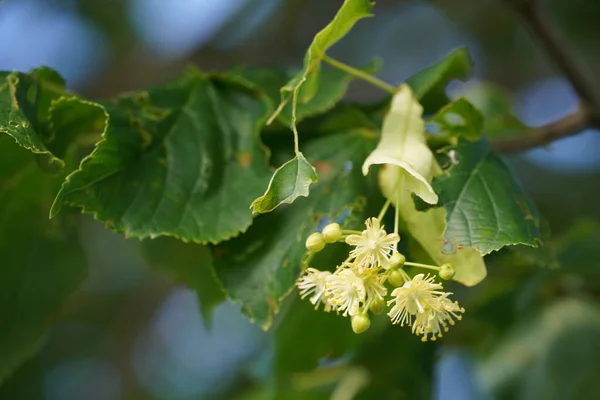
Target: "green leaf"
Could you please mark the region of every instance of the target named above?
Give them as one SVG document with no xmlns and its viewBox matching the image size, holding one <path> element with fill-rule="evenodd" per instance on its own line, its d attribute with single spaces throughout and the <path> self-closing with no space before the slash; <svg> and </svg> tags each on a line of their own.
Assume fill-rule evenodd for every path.
<svg viewBox="0 0 600 400">
<path fill-rule="evenodd" d="M 45 68 L 40 68 L 28 74 L 16 72 L 0 72 L 0 133 L 6 133 L 14 138 L 18 144 L 34 153 L 48 155 L 52 162 L 62 165 L 62 160 L 51 152 L 46 143 L 50 135 L 46 126 L 49 121 L 49 110 L 51 102 L 55 99 L 65 94 L 64 87 L 64 81 L 52 70 Z"/>
<path fill-rule="evenodd" d="M 401 85 L 393 99 L 390 109 L 383 123 L 381 138 L 377 147 L 364 162 L 362 169 L 364 176 L 368 174 L 370 166 L 374 164 L 385 164 L 400 167 L 396 170 L 404 184 L 399 190 L 414 193 L 427 203 L 434 204 L 438 202 L 438 197 L 425 176 L 430 176 L 435 165 L 433 154 L 426 145 L 424 133 L 425 124 L 422 118 L 422 107 L 413 96 L 410 88 L 406 85 Z"/>
<path fill-rule="evenodd" d="M 446 87 L 453 79 L 465 80 L 471 75 L 473 67 L 471 58 L 466 48 L 461 48 L 452 52 L 442 60 L 410 77 L 406 82 L 412 89 L 416 97 L 421 103 L 428 114 L 434 112 L 449 102 L 446 92 Z"/>
<path fill-rule="evenodd" d="M 84 254 L 78 243 L 77 220 L 66 214 L 51 221 L 46 216 L 54 194 L 63 179 L 42 172 L 36 162 L 36 156 L 17 146 L 7 135 L 0 135 L 0 208 L 2 212 L 0 219 L 0 252 L 2 259 L 0 278 L 2 285 L 0 292 L 0 363 L 0 382 L 39 349 L 43 343 L 48 329 L 60 313 L 61 308 L 70 295 L 78 286 L 86 274 Z"/>
<path fill-rule="evenodd" d="M 521 188 L 500 156 L 492 149 L 487 141 L 483 140 L 478 142 L 459 145 L 455 148 L 457 163 L 446 175 L 441 176 L 435 180 L 434 186 L 440 197 L 440 202 L 447 210 L 447 228 L 444 235 L 446 240 L 445 251 L 451 253 L 460 248 L 467 247 L 475 248 L 483 255 L 512 244 L 523 244 L 536 247 L 541 240 L 540 217 L 538 210 Z"/>
<path fill-rule="evenodd" d="M 514 109 L 513 100 L 505 90 L 491 83 L 478 81 L 470 83 L 461 88 L 458 94 L 465 97 L 480 110 L 484 117 L 483 133 L 490 138 L 499 138 L 508 137 L 526 134 L 530 129 L 514 115 Z"/>
<path fill-rule="evenodd" d="M 265 102 L 254 93 L 227 76 L 210 77 L 197 71 L 191 71 L 181 78 L 145 92 L 131 94 L 106 103 L 105 108 L 109 118 L 103 137 L 92 154 L 83 160 L 79 169 L 67 178 L 51 209 L 54 216 L 64 204 L 83 208 L 83 212 L 93 212 L 96 218 L 129 237 L 145 238 L 166 235 L 201 243 L 221 241 L 237 235 L 248 228 L 252 220 L 252 214 L 248 207 L 266 184 L 268 178 L 267 155 L 258 138 L 260 128 L 268 111 Z"/>
<path fill-rule="evenodd" d="M 241 302 L 243 312 L 252 320 L 257 320 L 265 330 L 271 325 L 274 315 L 278 312 L 281 302 L 290 292 L 301 271 L 301 263 L 306 251 L 304 243 L 308 235 L 315 231 L 321 218 L 336 219 L 345 211 L 352 209 L 354 213 L 363 205 L 366 188 L 366 181 L 362 176 L 358 167 L 374 145 L 374 137 L 361 133 L 344 132 L 313 140 L 306 145 L 307 158 L 317 166 L 321 179 L 315 186 L 310 197 L 299 199 L 292 205 L 281 208 L 272 213 L 259 216 L 245 234 L 215 247 L 214 251 L 215 271 L 232 299 Z"/>
<path fill-rule="evenodd" d="M 281 88 L 281 107 L 285 105 L 291 97 L 293 92 L 300 86 L 304 85 L 299 95 L 299 104 L 308 103 L 317 93 L 322 81 L 321 76 L 321 60 L 326 51 L 347 34 L 358 21 L 364 18 L 372 16 L 370 12 L 373 4 L 370 0 L 345 0 L 332 21 L 315 36 L 305 55 L 303 70 L 291 79 L 286 85 Z"/>
<path fill-rule="evenodd" d="M 484 120 L 482 115 L 469 101 L 464 98 L 460 98 L 448 104 L 439 110 L 434 117 L 428 121 L 435 124 L 440 128 L 442 135 L 452 138 L 463 138 L 470 141 L 475 141 L 479 139 L 482 133 Z"/>
<path fill-rule="evenodd" d="M 392 106 L 384 121 L 381 140 L 377 148 L 363 164 L 363 171 L 368 172 L 369 166 L 373 163 L 385 164 L 381 170 L 379 177 L 380 186 L 385 197 L 391 199 L 408 231 L 432 260 L 439 265 L 446 263 L 452 263 L 456 271 L 455 280 L 470 286 L 479 283 L 486 275 L 485 265 L 481 256 L 471 249 L 462 249 L 451 255 L 443 254 L 443 241 L 442 237 L 445 227 L 445 210 L 437 208 L 422 212 L 416 209 L 413 193 L 430 203 L 436 203 L 438 199 L 429 182 L 440 170 L 431 151 L 425 144 L 424 122 L 422 118 L 422 108 L 412 94 L 408 87 L 405 85 L 400 87 L 392 102 Z"/>
<path fill-rule="evenodd" d="M 264 195 L 254 200 L 251 206 L 253 213 L 263 213 L 270 212 L 282 204 L 290 204 L 300 196 L 307 197 L 309 194 L 309 187 L 311 183 L 316 183 L 318 179 L 315 168 L 308 162 L 301 152 L 298 155 L 281 166 L 275 172 Z"/>
<path fill-rule="evenodd" d="M 149 266 L 174 278 L 196 292 L 198 297 L 205 325 L 210 325 L 213 309 L 225 300 L 225 294 L 221 284 L 216 277 L 212 264 L 212 257 L 210 251 L 207 247 L 194 243 L 185 243 L 172 238 L 163 237 L 150 240 L 143 240 L 142 245 L 142 255 Z"/>
</svg>

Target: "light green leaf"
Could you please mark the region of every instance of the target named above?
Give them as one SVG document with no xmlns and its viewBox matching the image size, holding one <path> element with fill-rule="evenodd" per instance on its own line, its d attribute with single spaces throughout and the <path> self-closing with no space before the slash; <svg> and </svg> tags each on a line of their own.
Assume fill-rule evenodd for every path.
<svg viewBox="0 0 600 400">
<path fill-rule="evenodd" d="M 246 234 L 216 246 L 213 253 L 216 273 L 232 299 L 241 302 L 243 312 L 252 320 L 258 321 L 265 330 L 272 325 L 273 318 L 280 308 L 280 303 L 290 292 L 301 271 L 301 263 L 306 251 L 305 240 L 310 233 L 314 232 L 321 218 L 337 219 L 344 212 L 352 209 L 354 213 L 364 205 L 364 196 L 367 184 L 358 167 L 375 144 L 373 136 L 362 133 L 343 132 L 326 136 L 307 143 L 305 150 L 307 157 L 317 166 L 321 179 L 314 187 L 309 197 L 298 199 L 293 206 L 283 207 L 272 213 L 258 216 Z"/>
<path fill-rule="evenodd" d="M 512 244 L 523 244 L 536 247 L 541 240 L 540 217 L 538 210 L 521 188 L 500 156 L 492 149 L 487 141 L 483 140 L 478 142 L 462 144 L 455 148 L 457 165 L 453 166 L 446 175 L 441 176 L 434 181 L 434 186 L 440 197 L 440 202 L 447 210 L 447 226 L 444 236 L 446 240 L 445 251 L 451 253 L 463 247 L 475 248 L 483 255 Z"/>
<path fill-rule="evenodd" d="M 369 0 L 345 0 L 332 21 L 315 36 L 305 55 L 303 70 L 291 79 L 286 85 L 281 88 L 281 100 L 280 109 L 289 101 L 294 91 L 299 87 L 304 85 L 299 94 L 299 104 L 308 103 L 317 94 L 321 81 L 321 60 L 326 51 L 346 35 L 359 20 L 371 16 L 370 10 L 374 4 Z"/>
<path fill-rule="evenodd" d="M 436 111 L 449 101 L 446 92 L 446 86 L 453 80 L 465 80 L 471 75 L 473 67 L 471 58 L 466 48 L 461 48 L 452 52 L 442 60 L 410 77 L 406 82 L 412 89 L 416 97 L 421 103 L 427 113 L 432 113 Z"/>
<path fill-rule="evenodd" d="M 318 181 L 316 170 L 306 159 L 301 152 L 298 155 L 284 164 L 276 170 L 272 177 L 267 190 L 264 195 L 254 200 L 251 206 L 253 213 L 263 213 L 270 212 L 282 204 L 290 204 L 300 196 L 307 197 L 309 194 L 309 185 Z"/>
<path fill-rule="evenodd" d="M 435 116 L 428 121 L 435 124 L 440 128 L 442 135 L 453 138 L 463 138 L 470 141 L 474 141 L 480 138 L 482 133 L 484 120 L 482 115 L 469 101 L 464 98 L 459 98 L 440 109 Z"/>
<path fill-rule="evenodd" d="M 424 129 L 425 125 L 422 116 L 422 107 L 414 97 L 409 87 L 405 84 L 400 86 L 397 93 L 394 97 L 389 111 L 383 123 L 381 138 L 377 147 L 364 162 L 362 169 L 364 175 L 368 174 L 370 166 L 374 164 L 385 164 L 398 166 L 397 173 L 402 175 L 402 186 L 400 190 L 414 193 L 427 203 L 434 204 L 438 202 L 438 197 L 425 176 L 431 176 L 434 165 L 434 156 L 425 143 Z"/>
<path fill-rule="evenodd" d="M 83 160 L 79 169 L 67 178 L 52 208 L 52 216 L 65 204 L 80 207 L 86 212 L 93 212 L 96 218 L 129 237 L 145 238 L 165 235 L 199 243 L 218 242 L 237 235 L 248 228 L 252 220 L 252 214 L 248 207 L 266 185 L 269 174 L 266 151 L 261 145 L 258 136 L 268 109 L 264 101 L 251 91 L 226 76 L 211 77 L 196 71 L 190 71 L 181 78 L 145 92 L 131 94 L 104 104 L 109 118 L 103 137 L 92 154 Z"/>
<path fill-rule="evenodd" d="M 205 324 L 210 326 L 213 309 L 225 300 L 225 294 L 221 284 L 216 277 L 212 264 L 212 257 L 210 251 L 207 247 L 194 243 L 184 243 L 173 238 L 162 237 L 151 240 L 144 240 L 141 247 L 144 258 L 149 266 L 174 278 L 196 292 Z"/>
<path fill-rule="evenodd" d="M 431 209 L 425 212 L 417 211 L 412 195 L 415 194 L 431 204 L 436 203 L 438 199 L 429 182 L 440 170 L 431 151 L 425 144 L 424 122 L 421 115 L 422 109 L 407 86 L 403 84 L 393 99 L 392 106 L 384 121 L 381 140 L 377 148 L 367 159 L 363 167 L 363 172 L 367 172 L 370 165 L 374 163 L 385 164 L 379 175 L 380 186 L 385 197 L 392 199 L 392 203 L 399 211 L 400 216 L 411 235 L 425 251 L 429 257 L 439 265 L 446 263 L 452 263 L 456 270 L 455 280 L 467 285 L 475 285 L 486 276 L 485 265 L 482 258 L 477 252 L 470 249 L 462 249 L 451 255 L 443 254 L 443 241 L 442 237 L 445 227 L 445 211 L 441 209 Z"/>
<path fill-rule="evenodd" d="M 0 281 L 3 285 L 0 296 L 0 383 L 23 362 L 30 357 L 42 346 L 49 327 L 59 317 L 62 306 L 86 275 L 86 261 L 77 236 L 77 220 L 71 215 L 65 214 L 51 221 L 46 216 L 55 193 L 62 179 L 41 171 L 36 162 L 36 156 L 16 145 L 12 139 L 5 135 L 0 135 L 0 221 L 0 253 L 2 257 L 0 268 Z"/>
</svg>

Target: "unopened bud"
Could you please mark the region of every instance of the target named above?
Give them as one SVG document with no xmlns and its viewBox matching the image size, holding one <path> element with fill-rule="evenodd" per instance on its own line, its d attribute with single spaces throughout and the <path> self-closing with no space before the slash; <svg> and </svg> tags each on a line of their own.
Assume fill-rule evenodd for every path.
<svg viewBox="0 0 600 400">
<path fill-rule="evenodd" d="M 401 268 L 403 267 L 406 260 L 406 257 L 402 254 L 398 252 L 396 252 L 391 256 L 389 260 L 390 264 L 390 268 Z"/>
<path fill-rule="evenodd" d="M 312 252 L 318 252 L 322 250 L 325 246 L 326 244 L 322 234 L 317 232 L 310 234 L 305 243 L 307 249 Z"/>
<path fill-rule="evenodd" d="M 369 307 L 369 310 L 374 314 L 379 314 L 384 310 L 385 306 L 385 301 L 380 299 L 377 299 L 371 303 Z"/>
<path fill-rule="evenodd" d="M 403 274 L 398 270 L 394 270 L 389 274 L 388 278 L 389 282 L 394 286 L 399 287 L 403 285 L 405 281 L 404 278 Z"/>
<path fill-rule="evenodd" d="M 449 280 L 453 278 L 455 274 L 455 271 L 451 264 L 447 263 L 448 264 L 444 264 L 440 267 L 439 274 L 440 278 L 444 279 L 445 280 Z"/>
<path fill-rule="evenodd" d="M 331 223 L 324 227 L 322 231 L 322 234 L 326 243 L 334 243 L 338 241 L 342 235 L 341 229 L 339 224 L 337 223 Z"/>
<path fill-rule="evenodd" d="M 353 331 L 357 334 L 363 333 L 364 332 L 369 329 L 371 323 L 369 318 L 368 315 L 364 314 L 358 314 L 351 317 L 351 323 Z"/>
</svg>

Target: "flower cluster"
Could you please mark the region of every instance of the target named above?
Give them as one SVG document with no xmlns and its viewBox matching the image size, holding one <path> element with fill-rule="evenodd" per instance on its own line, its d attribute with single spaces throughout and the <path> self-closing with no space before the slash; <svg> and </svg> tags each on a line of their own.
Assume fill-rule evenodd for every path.
<svg viewBox="0 0 600 400">
<path fill-rule="evenodd" d="M 329 243 L 344 242 L 353 247 L 347 259 L 332 272 L 308 268 L 297 283 L 302 299 L 307 297 L 317 310 L 321 304 L 326 312 L 334 311 L 345 317 L 350 316 L 353 330 L 357 333 L 365 332 L 370 326 L 369 313 L 380 314 L 388 305 L 389 309 L 387 314 L 394 324 L 410 326 L 414 334 L 421 336 L 423 341 L 432 340 L 442 336 L 455 321 L 461 319 L 464 309 L 449 299 L 450 293 L 444 291 L 441 283 L 435 281 L 434 276 L 421 274 L 411 277 L 403 270 L 404 265 L 436 270 L 442 279 L 451 279 L 455 272 L 450 264 L 436 266 L 407 262 L 404 256 L 396 250 L 400 238 L 398 233 L 387 233 L 378 218 L 370 218 L 365 223 L 366 229 L 362 231 L 342 230 L 338 223 L 329 224 L 320 232 L 313 233 L 307 238 L 306 247 L 311 252 L 319 252 Z M 387 301 L 388 290 L 386 283 L 394 287 Z"/>
</svg>

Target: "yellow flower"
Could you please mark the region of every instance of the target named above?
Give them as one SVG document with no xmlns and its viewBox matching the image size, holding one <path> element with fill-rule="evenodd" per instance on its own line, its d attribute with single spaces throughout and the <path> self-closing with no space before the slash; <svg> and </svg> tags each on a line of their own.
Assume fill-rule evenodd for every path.
<svg viewBox="0 0 600 400">
<path fill-rule="evenodd" d="M 350 254 L 358 268 L 359 273 L 368 268 L 373 268 L 382 267 L 386 269 L 390 266 L 389 258 L 395 244 L 399 242 L 400 238 L 397 233 L 388 234 L 380 225 L 380 221 L 376 218 L 371 218 L 365 221 L 366 229 L 359 235 L 353 234 L 346 237 L 346 243 L 355 247 Z"/>
<path fill-rule="evenodd" d="M 298 288 L 300 289 L 300 295 L 302 299 L 310 295 L 311 295 L 309 300 L 317 310 L 320 304 L 324 304 L 324 309 L 327 313 L 332 309 L 325 293 L 326 278 L 332 274 L 328 271 L 323 271 L 313 268 L 307 268 L 306 273 L 297 283 Z"/>
<path fill-rule="evenodd" d="M 381 275 L 374 273 L 370 270 L 368 270 L 361 275 L 361 276 L 365 290 L 365 295 L 364 308 L 369 309 L 373 303 L 378 302 L 383 302 L 384 298 L 387 293 L 387 289 L 383 284 Z M 384 304 L 382 303 L 382 307 Z"/>
<path fill-rule="evenodd" d="M 431 275 L 418 274 L 409 281 L 405 282 L 403 286 L 393 290 L 392 294 L 395 298 L 389 301 L 387 305 L 394 304 L 388 315 L 394 324 L 411 325 L 413 333 L 423 336 L 422 340 L 426 341 L 430 334 L 432 340 L 442 336 L 442 331 L 446 332 L 449 325 L 454 325 L 454 319 L 459 320 L 463 317 L 458 313 L 463 313 L 464 309 L 459 306 L 457 302 L 452 302 L 448 297 L 451 293 L 444 292 L 442 285 L 436 282 Z"/>
<path fill-rule="evenodd" d="M 325 292 L 328 297 L 330 305 L 338 312 L 343 312 L 343 316 L 351 315 L 355 315 L 359 313 L 360 304 L 365 301 L 366 293 L 365 286 L 362 278 L 351 268 L 342 268 L 326 278 Z"/>
</svg>

